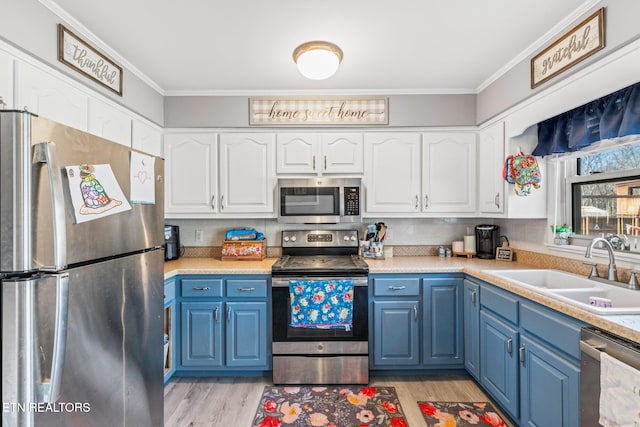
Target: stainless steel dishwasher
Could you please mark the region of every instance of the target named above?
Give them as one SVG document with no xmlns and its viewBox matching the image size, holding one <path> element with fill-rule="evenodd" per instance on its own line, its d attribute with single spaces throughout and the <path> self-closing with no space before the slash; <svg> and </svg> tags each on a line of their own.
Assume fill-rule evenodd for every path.
<svg viewBox="0 0 640 427">
<path fill-rule="evenodd" d="M 640 345 L 612 334 L 596 328 L 590 327 L 582 329 L 580 342 L 581 358 L 581 381 L 580 385 L 581 395 L 580 399 L 581 409 L 581 427 L 601 427 L 599 423 L 600 373 L 600 353 L 605 352 L 609 355 L 634 368 L 640 369 Z"/>
</svg>

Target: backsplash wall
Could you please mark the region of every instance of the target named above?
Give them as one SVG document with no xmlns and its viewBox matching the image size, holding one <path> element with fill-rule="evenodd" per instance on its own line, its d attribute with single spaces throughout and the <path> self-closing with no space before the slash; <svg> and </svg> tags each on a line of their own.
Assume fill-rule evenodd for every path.
<svg viewBox="0 0 640 427">
<path fill-rule="evenodd" d="M 165 220 L 166 225 L 180 225 L 180 235 L 181 245 L 188 247 L 200 247 L 221 246 L 226 230 L 234 228 L 250 227 L 264 233 L 267 240 L 267 247 L 281 246 L 281 231 L 289 229 L 350 229 L 357 228 L 362 235 L 369 223 L 384 222 L 389 228 L 388 234 L 385 240 L 386 244 L 392 246 L 416 246 L 451 245 L 452 240 L 461 240 L 468 230 L 473 233 L 475 225 L 482 224 L 494 224 L 496 220 L 480 218 L 371 218 L 360 224 L 320 225 L 321 226 L 286 224 L 280 224 L 274 219 L 197 219 Z M 196 230 L 203 230 L 203 238 L 201 242 L 195 240 Z"/>
</svg>

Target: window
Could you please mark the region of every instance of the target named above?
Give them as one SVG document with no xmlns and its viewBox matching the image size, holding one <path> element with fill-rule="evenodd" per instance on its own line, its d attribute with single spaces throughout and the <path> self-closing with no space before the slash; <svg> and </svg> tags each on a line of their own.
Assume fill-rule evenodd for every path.
<svg viewBox="0 0 640 427">
<path fill-rule="evenodd" d="M 629 234 L 640 235 L 640 145 L 630 145 L 580 157 L 577 166 L 578 176 L 571 180 L 573 222 L 573 229 L 576 234 L 584 235 L 619 234 Z"/>
</svg>

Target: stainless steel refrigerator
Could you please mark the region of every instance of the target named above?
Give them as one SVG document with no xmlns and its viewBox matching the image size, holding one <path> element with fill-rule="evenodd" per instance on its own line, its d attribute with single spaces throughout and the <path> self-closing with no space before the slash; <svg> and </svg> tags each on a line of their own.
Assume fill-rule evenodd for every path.
<svg viewBox="0 0 640 427">
<path fill-rule="evenodd" d="M 2 427 L 109 426 L 163 426 L 163 162 L 161 158 L 143 156 L 129 148 L 25 112 L 0 110 L 0 282 L 2 289 Z M 151 192 L 140 204 L 108 197 L 115 186 L 127 200 L 132 191 L 134 155 L 153 170 L 137 176 Z M 91 220 L 79 216 L 78 193 L 80 200 L 129 204 L 131 209 L 118 208 L 114 214 L 84 212 Z M 83 165 L 82 182 L 91 182 L 93 194 L 79 189 L 71 172 L 77 165 Z M 109 185 L 100 185 L 90 165 L 110 172 Z M 97 206 L 82 207 L 91 211 Z"/>
</svg>

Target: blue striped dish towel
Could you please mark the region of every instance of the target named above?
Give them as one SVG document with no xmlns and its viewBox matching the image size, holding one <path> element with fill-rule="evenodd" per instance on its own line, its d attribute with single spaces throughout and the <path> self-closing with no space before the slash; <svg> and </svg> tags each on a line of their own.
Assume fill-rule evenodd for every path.
<svg viewBox="0 0 640 427">
<path fill-rule="evenodd" d="M 353 307 L 354 287 L 353 280 L 290 280 L 289 284 L 291 308 L 291 319 L 290 326 L 300 328 L 343 328 L 348 331 L 351 329 L 353 320 Z"/>
</svg>

